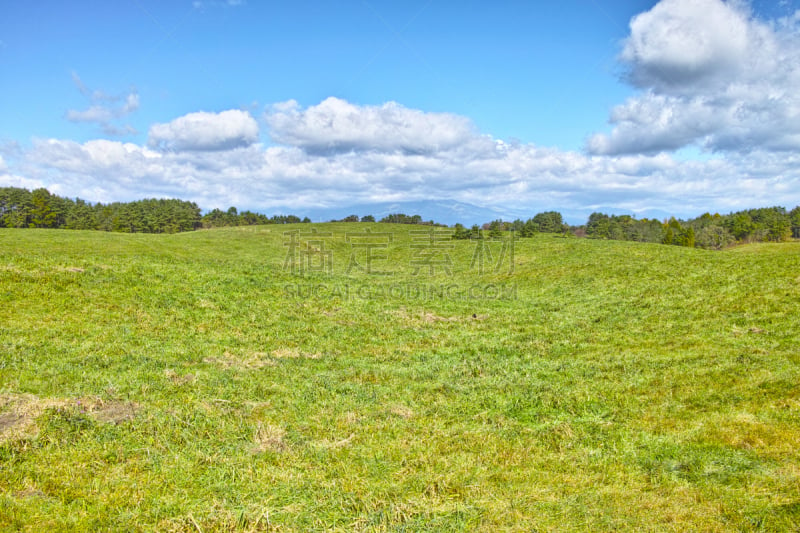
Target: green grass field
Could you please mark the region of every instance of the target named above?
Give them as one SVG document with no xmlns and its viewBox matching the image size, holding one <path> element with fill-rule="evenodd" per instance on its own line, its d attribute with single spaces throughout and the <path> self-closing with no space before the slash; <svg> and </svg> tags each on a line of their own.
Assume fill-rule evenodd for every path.
<svg viewBox="0 0 800 533">
<path fill-rule="evenodd" d="M 517 241 L 504 257 L 495 242 L 481 272 L 472 241 L 442 241 L 427 249 L 408 226 L 377 224 L 325 224 L 236 228 L 171 235 L 134 235 L 58 230 L 0 230 L 0 529 L 9 531 L 533 531 L 786 531 L 800 528 L 800 243 L 752 245 L 716 252 L 659 245 L 540 236 Z M 288 269 L 290 230 L 308 231 L 312 227 L 325 236 L 301 236 L 315 252 L 312 272 Z M 366 243 L 384 240 L 385 247 L 373 247 L 372 273 L 346 267 L 353 259 L 365 267 Z M 415 271 L 419 257 L 449 258 L 450 274 L 441 263 Z M 366 228 L 392 237 L 352 237 Z"/>
</svg>

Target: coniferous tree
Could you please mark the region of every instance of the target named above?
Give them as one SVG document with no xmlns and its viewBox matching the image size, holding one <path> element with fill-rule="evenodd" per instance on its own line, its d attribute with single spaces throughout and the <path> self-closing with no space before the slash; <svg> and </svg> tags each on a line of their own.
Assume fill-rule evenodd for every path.
<svg viewBox="0 0 800 533">
<path fill-rule="evenodd" d="M 793 238 L 800 238 L 800 206 L 796 206 L 789 214 L 792 233 Z"/>
<path fill-rule="evenodd" d="M 537 214 L 533 218 L 533 222 L 537 225 L 538 231 L 548 233 L 558 233 L 563 231 L 563 219 L 560 213 L 552 211 Z"/>
<path fill-rule="evenodd" d="M 478 240 L 483 238 L 483 236 L 481 228 L 476 224 L 474 224 L 471 228 L 469 232 L 469 238 L 471 239 Z"/>
<path fill-rule="evenodd" d="M 491 222 L 489 226 L 489 238 L 497 238 L 502 237 L 503 233 L 504 223 L 500 220 L 496 220 Z"/>
<path fill-rule="evenodd" d="M 461 240 L 470 238 L 470 231 L 465 228 L 462 224 L 456 223 L 454 227 L 454 232 L 452 236 L 453 239 L 457 239 Z"/>
<path fill-rule="evenodd" d="M 65 228 L 79 230 L 93 230 L 97 228 L 94 212 L 91 206 L 81 199 L 76 199 L 71 208 L 67 214 L 65 224 Z"/>
<path fill-rule="evenodd" d="M 25 228 L 29 227 L 33 205 L 31 201 L 31 194 L 28 190 L 19 188 L 9 187 L 0 189 L 0 203 L 2 203 L 2 226 L 12 228 Z"/>
</svg>

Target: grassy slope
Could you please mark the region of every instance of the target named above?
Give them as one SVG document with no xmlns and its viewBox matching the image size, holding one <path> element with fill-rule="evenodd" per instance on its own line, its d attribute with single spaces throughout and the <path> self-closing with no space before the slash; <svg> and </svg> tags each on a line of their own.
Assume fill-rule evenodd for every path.
<svg viewBox="0 0 800 533">
<path fill-rule="evenodd" d="M 387 225 L 316 225 L 334 234 L 335 273 L 301 278 L 283 270 L 285 227 L 238 228 L 167 236 L 36 230 L 0 230 L 0 528 L 40 530 L 297 530 L 320 529 L 361 530 L 587 530 L 784 530 L 800 524 L 800 243 L 748 246 L 717 253 L 656 245 L 538 237 L 517 242 L 514 274 L 480 274 L 468 268 L 472 243 L 456 242 L 454 277 L 414 278 L 409 265 L 409 227 L 389 226 L 396 239 L 382 265 L 399 271 L 384 278 L 343 274 L 348 252 L 341 233 L 367 227 L 387 231 Z M 395 296 L 343 299 L 318 291 L 311 297 L 295 297 L 294 288 L 420 284 L 439 285 L 517 284 L 517 299 L 411 299 Z"/>
</svg>

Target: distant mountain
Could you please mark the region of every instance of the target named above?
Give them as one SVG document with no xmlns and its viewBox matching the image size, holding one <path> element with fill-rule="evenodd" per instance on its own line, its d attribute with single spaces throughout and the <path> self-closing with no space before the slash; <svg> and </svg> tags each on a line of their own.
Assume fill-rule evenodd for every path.
<svg viewBox="0 0 800 533">
<path fill-rule="evenodd" d="M 480 224 L 500 218 L 506 220 L 512 220 L 518 216 L 513 213 L 454 201 L 440 201 L 393 202 L 325 208 L 308 209 L 295 214 L 302 217 L 307 215 L 313 222 L 336 220 L 342 219 L 350 215 L 366 216 L 371 214 L 377 220 L 391 214 L 402 213 L 408 215 L 420 215 L 424 221 L 430 221 L 450 225 L 460 223 L 469 226 L 473 224 Z M 532 217 L 534 213 L 526 216 Z"/>
<path fill-rule="evenodd" d="M 339 220 L 351 215 L 363 216 L 372 215 L 377 220 L 391 214 L 402 213 L 408 215 L 420 215 L 424 221 L 433 221 L 451 226 L 458 222 L 468 227 L 474 224 L 481 224 L 499 219 L 510 221 L 517 219 L 526 220 L 541 212 L 548 211 L 557 211 L 561 213 L 566 223 L 573 225 L 584 225 L 590 214 L 596 212 L 612 215 L 633 215 L 636 219 L 651 218 L 661 220 L 668 219 L 671 215 L 665 211 L 651 210 L 635 213 L 630 210 L 611 207 L 599 207 L 592 209 L 563 209 L 556 207 L 533 207 L 529 209 L 488 207 L 482 207 L 462 202 L 446 200 L 428 200 L 426 201 L 391 202 L 338 207 L 302 209 L 288 207 L 276 210 L 272 209 L 264 213 L 268 215 L 278 214 L 293 214 L 302 218 L 307 216 L 314 222 L 326 222 L 332 220 Z"/>
</svg>

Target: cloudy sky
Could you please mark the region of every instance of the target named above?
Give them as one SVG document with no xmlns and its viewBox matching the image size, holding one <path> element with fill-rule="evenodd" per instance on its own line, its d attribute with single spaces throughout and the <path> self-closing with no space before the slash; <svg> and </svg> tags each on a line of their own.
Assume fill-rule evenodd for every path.
<svg viewBox="0 0 800 533">
<path fill-rule="evenodd" d="M 391 202 L 456 201 L 516 214 L 555 209 L 586 215 L 595 210 L 694 217 L 701 213 L 800 203 L 800 0 L 563 0 L 559 2 L 408 0 L 402 2 L 367 0 L 273 2 L 251 0 L 79 1 L 0 1 L 0 186 L 45 187 L 59 195 L 105 202 L 170 196 L 195 201 L 204 209 L 233 207 L 302 214 L 327 207 Z"/>
</svg>

